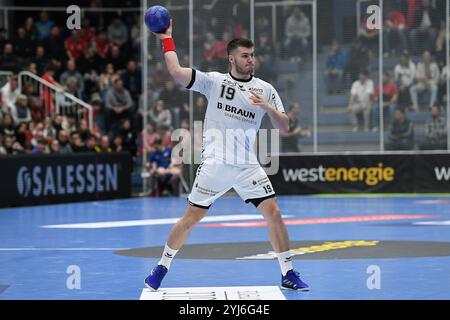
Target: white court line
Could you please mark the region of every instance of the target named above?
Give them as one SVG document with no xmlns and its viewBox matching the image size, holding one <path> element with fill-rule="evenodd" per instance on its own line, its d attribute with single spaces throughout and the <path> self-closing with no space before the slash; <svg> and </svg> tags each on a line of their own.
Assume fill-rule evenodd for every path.
<svg viewBox="0 0 450 320">
<path fill-rule="evenodd" d="M 24 247 L 26 248 L 0 248 L 0 251 L 109 251 L 124 250 L 128 250 L 131 248 L 30 248 Z"/>
<path fill-rule="evenodd" d="M 155 225 L 169 225 L 174 224 L 181 218 L 168 218 L 164 219 L 153 219 L 137 220 L 115 221 L 96 222 L 88 223 L 68 224 L 48 225 L 44 225 L 40 227 L 44 228 L 65 229 L 94 229 L 105 228 L 128 227 L 142 226 Z M 200 223 L 211 222 L 241 221 L 246 220 L 264 220 L 263 216 L 258 214 L 251 215 L 230 215 L 214 216 L 206 217 L 200 221 Z M 287 215 L 282 218 L 289 218 L 293 216 Z"/>
<path fill-rule="evenodd" d="M 446 220 L 448 221 L 429 221 L 415 222 L 412 224 L 417 225 L 438 225 L 436 226 L 442 225 L 446 226 L 449 225 L 450 227 L 450 220 Z"/>
</svg>

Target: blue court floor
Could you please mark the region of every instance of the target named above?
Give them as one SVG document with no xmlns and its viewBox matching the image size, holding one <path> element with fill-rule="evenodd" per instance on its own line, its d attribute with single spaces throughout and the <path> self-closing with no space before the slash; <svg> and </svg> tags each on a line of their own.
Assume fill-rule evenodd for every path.
<svg viewBox="0 0 450 320">
<path fill-rule="evenodd" d="M 294 265 L 311 288 L 309 293 L 282 292 L 287 300 L 331 299 L 450 299 L 450 196 L 412 196 L 396 197 L 330 196 L 326 197 L 280 196 L 278 200 L 287 225 L 295 255 Z M 137 198 L 132 199 L 20 208 L 0 209 L 0 299 L 139 299 L 144 288 L 143 280 L 153 266 L 158 262 L 162 247 L 173 224 L 184 213 L 186 198 Z M 256 286 L 277 286 L 281 283 L 278 261 L 271 259 L 269 237 L 263 220 L 253 205 L 244 203 L 237 197 L 230 196 L 219 199 L 212 207 L 207 218 L 194 229 L 186 245 L 178 254 L 162 285 L 162 288 Z"/>
</svg>

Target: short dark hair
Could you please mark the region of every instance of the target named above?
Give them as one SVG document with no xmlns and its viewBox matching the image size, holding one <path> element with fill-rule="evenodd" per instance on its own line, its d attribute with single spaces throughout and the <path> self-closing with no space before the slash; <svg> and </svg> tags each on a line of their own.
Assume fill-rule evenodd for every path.
<svg viewBox="0 0 450 320">
<path fill-rule="evenodd" d="M 252 48 L 254 47 L 254 43 L 250 40 L 245 38 L 235 38 L 228 43 L 227 48 L 227 54 L 229 55 L 233 51 L 239 47 Z"/>
</svg>

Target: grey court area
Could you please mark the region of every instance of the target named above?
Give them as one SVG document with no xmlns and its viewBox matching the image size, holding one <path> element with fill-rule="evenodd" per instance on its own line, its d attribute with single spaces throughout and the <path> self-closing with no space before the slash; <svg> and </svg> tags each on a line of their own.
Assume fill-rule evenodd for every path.
<svg viewBox="0 0 450 320">
<path fill-rule="evenodd" d="M 4 285 L 0 284 L 0 294 L 1 294 L 10 286 L 8 285 Z"/>
<path fill-rule="evenodd" d="M 291 249 L 298 254 L 292 258 L 300 260 L 350 259 L 371 259 L 421 257 L 435 257 L 450 256 L 450 242 L 444 242 L 398 241 L 388 241 L 366 240 L 361 243 L 335 240 L 331 241 L 329 240 L 319 241 L 291 241 Z M 221 243 L 203 244 L 185 245 L 177 255 L 177 259 L 267 259 L 267 255 L 272 249 L 269 242 L 244 242 L 242 243 Z M 123 256 L 142 258 L 160 258 L 163 247 L 154 247 L 138 248 L 116 251 L 115 254 Z"/>
</svg>

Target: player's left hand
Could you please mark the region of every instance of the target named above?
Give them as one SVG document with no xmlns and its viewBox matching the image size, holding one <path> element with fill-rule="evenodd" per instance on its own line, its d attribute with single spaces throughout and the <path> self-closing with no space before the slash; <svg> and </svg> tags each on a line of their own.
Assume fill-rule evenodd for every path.
<svg viewBox="0 0 450 320">
<path fill-rule="evenodd" d="M 250 97 L 252 105 L 259 106 L 265 110 L 268 111 L 274 108 L 262 98 L 252 91 L 249 92 L 252 94 Z"/>
</svg>

